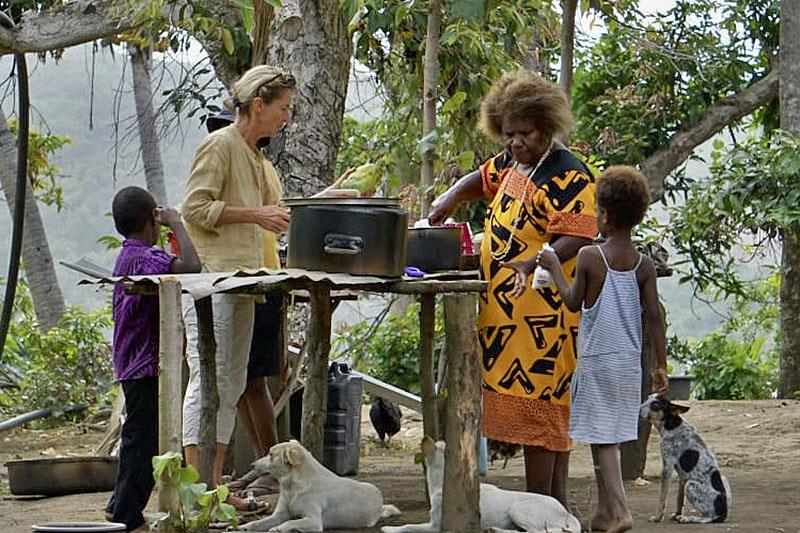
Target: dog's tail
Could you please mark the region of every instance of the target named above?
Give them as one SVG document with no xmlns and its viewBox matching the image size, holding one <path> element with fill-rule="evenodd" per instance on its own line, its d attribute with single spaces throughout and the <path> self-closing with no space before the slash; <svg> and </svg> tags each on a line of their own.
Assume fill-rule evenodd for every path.
<svg viewBox="0 0 800 533">
<path fill-rule="evenodd" d="M 401 511 L 397 507 L 393 505 L 383 505 L 381 509 L 381 513 L 380 515 L 381 519 L 389 518 L 391 517 L 400 515 Z"/>
</svg>

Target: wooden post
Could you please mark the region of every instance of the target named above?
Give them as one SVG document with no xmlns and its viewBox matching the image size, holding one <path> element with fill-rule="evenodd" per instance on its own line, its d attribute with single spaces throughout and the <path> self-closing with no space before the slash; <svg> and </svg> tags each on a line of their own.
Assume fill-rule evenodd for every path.
<svg viewBox="0 0 800 533">
<path fill-rule="evenodd" d="M 160 315 L 159 336 L 159 453 L 163 454 L 169 451 L 181 452 L 182 371 L 184 332 L 183 328 L 181 298 L 181 285 L 179 281 L 167 278 L 160 281 L 159 288 L 159 311 Z M 174 516 L 180 506 L 177 491 L 165 487 L 158 490 L 158 508 L 160 512 L 169 512 Z M 159 525 L 159 529 L 169 533 L 174 531 L 168 520 Z"/>
<path fill-rule="evenodd" d="M 437 410 L 434 377 L 434 359 L 433 355 L 434 347 L 435 321 L 435 294 L 425 294 L 420 296 L 419 324 L 420 340 L 419 348 L 420 382 L 424 435 L 434 440 L 438 440 L 438 414 Z"/>
<path fill-rule="evenodd" d="M 445 430 L 446 451 L 445 458 L 445 479 L 442 498 L 442 532 L 476 533 L 480 531 L 479 480 L 477 457 L 481 393 L 481 368 L 477 345 L 476 322 L 476 296 L 467 294 L 445 294 L 444 301 L 448 369 L 447 374 L 447 404 Z"/>
<path fill-rule="evenodd" d="M 330 303 L 330 284 L 315 283 L 309 288 L 310 298 L 310 315 L 307 331 L 307 354 L 306 383 L 303 396 L 303 406 L 301 430 L 301 442 L 312 454 L 316 459 L 322 462 L 324 439 L 324 425 L 327 413 L 327 392 L 332 310 Z"/>
<path fill-rule="evenodd" d="M 213 487 L 212 469 L 216 448 L 216 418 L 219 402 L 216 377 L 216 364 L 215 360 L 216 346 L 213 324 L 213 318 L 212 297 L 195 300 L 198 328 L 198 348 L 200 363 L 201 397 L 201 408 L 199 446 L 199 465 L 200 481 L 206 483 L 208 487 Z"/>
<path fill-rule="evenodd" d="M 288 394 L 288 379 L 289 377 L 286 372 L 288 344 L 288 324 L 289 306 L 291 305 L 290 298 L 288 293 L 283 293 L 281 300 L 281 307 L 278 314 L 281 318 L 281 326 L 276 341 L 279 351 L 278 364 L 279 372 L 278 376 L 274 377 L 268 378 L 268 384 L 276 380 L 278 381 L 276 388 L 283 391 L 283 394 Z M 275 410 L 276 424 L 279 442 L 290 440 L 290 407 L 289 402 L 286 402 L 285 407 L 279 412 Z M 275 396 L 272 401 L 276 401 Z"/>
</svg>

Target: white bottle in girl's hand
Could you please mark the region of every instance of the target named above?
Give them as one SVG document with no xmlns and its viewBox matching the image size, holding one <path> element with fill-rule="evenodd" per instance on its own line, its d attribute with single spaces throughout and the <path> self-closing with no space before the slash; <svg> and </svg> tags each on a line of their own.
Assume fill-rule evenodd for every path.
<svg viewBox="0 0 800 533">
<path fill-rule="evenodd" d="M 538 264 L 534 271 L 531 286 L 535 290 L 549 287 L 553 282 L 553 278 L 551 272 Z M 544 243 L 543 250 L 548 250 L 553 251 L 553 249 L 548 243 Z"/>
</svg>

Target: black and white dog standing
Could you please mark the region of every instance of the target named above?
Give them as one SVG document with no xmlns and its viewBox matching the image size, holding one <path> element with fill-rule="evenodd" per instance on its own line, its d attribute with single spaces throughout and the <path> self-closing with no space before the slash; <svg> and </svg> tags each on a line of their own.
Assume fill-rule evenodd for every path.
<svg viewBox="0 0 800 533">
<path fill-rule="evenodd" d="M 652 396 L 640 407 L 640 416 L 652 422 L 660 434 L 662 462 L 661 489 L 658 511 L 651 521 L 662 521 L 668 488 L 673 469 L 678 473 L 679 487 L 676 513 L 671 517 L 681 523 L 700 523 L 723 522 L 727 517 L 731 507 L 731 491 L 727 479 L 721 474 L 717 460 L 709 448 L 693 427 L 681 418 L 681 414 L 689 410 L 689 407 L 671 403 L 668 399 Z M 684 494 L 699 515 L 683 515 Z"/>
</svg>

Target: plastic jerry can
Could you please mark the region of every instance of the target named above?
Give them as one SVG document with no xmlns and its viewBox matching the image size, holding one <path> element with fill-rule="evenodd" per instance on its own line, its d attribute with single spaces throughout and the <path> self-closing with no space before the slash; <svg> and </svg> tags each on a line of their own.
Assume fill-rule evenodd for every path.
<svg viewBox="0 0 800 533">
<path fill-rule="evenodd" d="M 329 368 L 328 389 L 327 416 L 324 428 L 323 465 L 338 475 L 355 475 L 358 471 L 360 451 L 360 434 L 361 408 L 363 393 L 362 377 L 352 375 L 347 364 L 339 362 L 333 362 Z"/>
<path fill-rule="evenodd" d="M 333 362 L 330 367 L 328 379 L 327 415 L 324 428 L 323 465 L 338 475 L 355 475 L 358 471 L 360 451 L 360 429 L 363 388 L 362 377 L 351 375 L 347 363 Z M 300 440 L 303 400 L 303 389 L 295 392 L 290 398 L 290 432 L 293 438 Z"/>
</svg>

